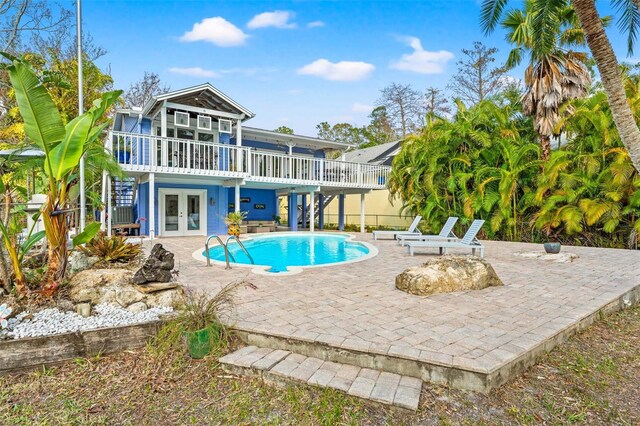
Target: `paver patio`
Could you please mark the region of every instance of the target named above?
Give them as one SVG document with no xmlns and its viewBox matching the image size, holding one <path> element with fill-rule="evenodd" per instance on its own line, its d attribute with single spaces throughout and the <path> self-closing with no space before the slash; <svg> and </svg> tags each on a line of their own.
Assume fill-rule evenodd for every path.
<svg viewBox="0 0 640 426">
<path fill-rule="evenodd" d="M 410 256 L 393 240 L 373 241 L 370 234 L 355 234 L 357 239 L 376 245 L 379 255 L 363 262 L 309 269 L 297 275 L 254 275 L 249 268 L 235 267 L 229 272 L 219 265 L 208 267 L 190 255 L 204 243 L 203 237 L 162 239 L 158 240 L 175 253 L 181 282 L 194 288 L 215 291 L 228 282 L 244 278 L 256 285 L 256 289 L 244 288 L 239 291 L 235 326 L 249 343 L 279 349 L 293 350 L 311 357 L 321 350 L 326 360 L 353 363 L 468 389 L 487 390 L 502 383 L 531 364 L 536 356 L 556 345 L 577 329 L 593 322 L 601 308 L 614 309 L 637 302 L 640 291 L 640 279 L 636 270 L 640 255 L 637 251 L 563 246 L 563 250 L 580 256 L 570 264 L 514 256 L 513 252 L 541 250 L 541 245 L 518 243 L 486 242 L 486 257 L 506 285 L 473 292 L 462 292 L 422 297 L 407 294 L 394 288 L 395 276 L 408 267 L 419 264 L 436 254 Z"/>
</svg>

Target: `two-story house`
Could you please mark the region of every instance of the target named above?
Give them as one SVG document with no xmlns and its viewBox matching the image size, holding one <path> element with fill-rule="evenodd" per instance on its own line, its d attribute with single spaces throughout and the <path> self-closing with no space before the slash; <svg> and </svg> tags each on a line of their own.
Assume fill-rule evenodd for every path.
<svg viewBox="0 0 640 426">
<path fill-rule="evenodd" d="M 385 166 L 354 163 L 326 158 L 326 152 L 345 151 L 351 147 L 346 144 L 298 135 L 283 134 L 272 131 L 244 126 L 255 114 L 208 83 L 155 96 L 141 108 L 117 110 L 107 144 L 128 178 L 116 179 L 104 175 L 103 200 L 112 214 L 102 218 L 104 227 L 110 230 L 115 223 L 139 223 L 141 233 L 150 237 L 221 234 L 227 231 L 223 220 L 229 211 L 246 211 L 250 221 L 272 221 L 277 214 L 279 197 L 288 199 L 288 225 L 296 231 L 300 220 L 312 230 L 323 227 L 323 212 L 326 201 L 336 199 L 344 216 L 344 194 L 360 194 L 363 208 L 366 193 L 378 189 L 384 189 L 390 168 Z"/>
</svg>

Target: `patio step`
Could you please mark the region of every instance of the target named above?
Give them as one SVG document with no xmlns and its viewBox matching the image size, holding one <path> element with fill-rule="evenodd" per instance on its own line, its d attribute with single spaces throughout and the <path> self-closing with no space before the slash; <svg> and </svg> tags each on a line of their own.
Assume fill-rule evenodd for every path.
<svg viewBox="0 0 640 426">
<path fill-rule="evenodd" d="M 277 383 L 285 383 L 289 381 L 305 383 L 309 385 L 335 389 L 360 398 L 376 401 L 385 404 L 412 410 L 417 410 L 422 387 L 422 379 L 382 371 L 329 361 L 297 354 L 290 351 L 252 346 L 246 346 L 219 359 L 223 369 L 234 374 L 251 375 L 261 377 L 266 381 Z"/>
</svg>

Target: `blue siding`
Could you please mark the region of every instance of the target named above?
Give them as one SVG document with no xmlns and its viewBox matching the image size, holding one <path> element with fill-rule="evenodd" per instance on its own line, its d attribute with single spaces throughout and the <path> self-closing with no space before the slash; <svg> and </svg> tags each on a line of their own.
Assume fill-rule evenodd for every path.
<svg viewBox="0 0 640 426">
<path fill-rule="evenodd" d="M 277 211 L 277 203 L 275 190 L 252 189 L 246 188 L 240 188 L 240 198 L 246 197 L 250 198 L 250 202 L 241 202 L 240 210 L 248 212 L 247 220 L 255 220 L 272 221 Z M 235 202 L 235 188 L 229 188 L 228 193 L 229 205 Z M 266 209 L 255 209 L 254 204 L 264 204 Z M 229 207 L 228 212 L 234 211 L 234 209 Z"/>
<path fill-rule="evenodd" d="M 146 219 L 140 221 L 141 229 L 141 234 L 148 235 L 149 231 L 149 226 L 148 222 L 149 214 L 148 206 L 149 198 L 149 183 L 142 183 L 138 185 L 137 198 L 137 217 Z"/>
</svg>

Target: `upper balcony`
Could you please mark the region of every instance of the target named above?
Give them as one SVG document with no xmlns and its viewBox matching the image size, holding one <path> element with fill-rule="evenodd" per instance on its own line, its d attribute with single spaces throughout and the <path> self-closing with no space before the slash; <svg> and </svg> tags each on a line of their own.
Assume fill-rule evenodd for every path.
<svg viewBox="0 0 640 426">
<path fill-rule="evenodd" d="M 390 167 L 370 164 L 355 163 L 298 155 L 288 155 L 266 150 L 262 150 L 229 144 L 221 144 L 183 139 L 112 131 L 109 138 L 109 148 L 124 171 L 131 172 L 153 172 L 184 175 L 241 178 L 249 182 L 260 182 L 289 185 L 315 185 L 328 187 L 364 189 L 384 189 L 390 172 Z"/>
</svg>

